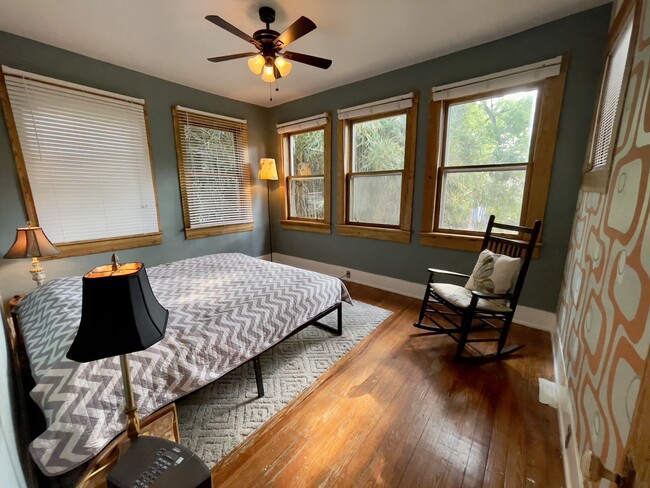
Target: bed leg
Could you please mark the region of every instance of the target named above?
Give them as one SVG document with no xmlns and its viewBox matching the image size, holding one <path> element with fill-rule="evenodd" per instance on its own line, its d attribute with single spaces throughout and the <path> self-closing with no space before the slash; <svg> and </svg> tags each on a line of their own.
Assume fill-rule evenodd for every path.
<svg viewBox="0 0 650 488">
<path fill-rule="evenodd" d="M 339 303 L 337 309 L 337 335 L 341 336 L 343 332 L 342 317 L 342 303 Z"/>
<path fill-rule="evenodd" d="M 253 360 L 256 382 L 257 384 L 258 398 L 261 398 L 265 395 L 262 375 L 261 368 L 261 364 L 259 356 L 256 356 Z"/>
</svg>

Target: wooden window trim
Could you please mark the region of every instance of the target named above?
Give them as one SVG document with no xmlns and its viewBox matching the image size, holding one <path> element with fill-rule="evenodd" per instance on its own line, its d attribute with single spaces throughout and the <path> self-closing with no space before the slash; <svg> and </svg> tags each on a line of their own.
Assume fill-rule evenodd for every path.
<svg viewBox="0 0 650 488">
<path fill-rule="evenodd" d="M 146 131 L 147 143 L 156 210 L 157 221 L 159 232 L 144 234 L 140 234 L 103 239 L 61 243 L 54 243 L 60 254 L 40 258 L 43 260 L 56 259 L 143 247 L 158 245 L 162 244 L 162 235 L 156 178 L 153 160 L 149 120 L 146 104 L 143 104 L 143 112 Z M 38 217 L 20 141 L 12 111 L 4 74 L 0 69 L 0 100 L 15 161 L 20 185 L 28 219 L 32 225 L 39 225 Z M 110 94 L 104 94 L 92 91 L 94 94 L 111 98 Z"/>
<path fill-rule="evenodd" d="M 215 226 L 192 228 L 185 228 L 185 237 L 187 240 L 207 237 L 232 233 L 251 231 L 254 229 L 254 223 L 245 223 L 243 224 L 234 224 L 219 226 Z"/>
<path fill-rule="evenodd" d="M 63 257 L 81 256 L 91 254 L 116 251 L 158 245 L 162 244 L 162 232 L 153 233 L 122 237 L 87 241 L 70 242 L 56 245 L 61 254 L 39 258 L 42 260 L 57 259 Z"/>
<path fill-rule="evenodd" d="M 410 243 L 411 239 L 413 195 L 419 92 L 413 92 L 412 107 L 406 109 L 383 113 L 375 116 L 352 118 L 338 121 L 338 161 L 337 168 L 338 172 L 337 185 L 337 234 L 341 235 L 389 241 L 403 243 Z M 352 156 L 351 139 L 352 135 L 351 127 L 353 123 L 388 117 L 401 114 L 406 114 L 406 131 L 404 167 L 402 171 L 402 187 L 400 207 L 400 225 L 395 227 L 370 224 L 351 223 L 348 219 L 349 203 L 349 175 L 354 174 L 351 170 Z"/>
<path fill-rule="evenodd" d="M 281 225 L 283 229 L 297 231 L 331 234 L 331 152 L 332 130 L 331 114 L 326 112 L 326 121 L 325 125 L 309 129 L 286 132 L 278 135 L 278 157 L 279 163 L 277 167 L 280 190 L 282 196 Z M 288 180 L 291 173 L 289 166 L 291 162 L 288 153 L 288 141 L 292 135 L 316 131 L 324 130 L 324 171 L 323 176 L 324 220 L 303 219 L 289 216 L 289 209 Z"/>
<path fill-rule="evenodd" d="M 524 195 L 521 224 L 531 226 L 538 219 L 543 221 L 550 183 L 561 109 L 568 66 L 568 57 L 564 56 L 559 74 L 539 82 L 540 90 L 538 114 L 531 151 L 531 157 Z M 429 106 L 429 124 L 427 138 L 427 160 L 425 177 L 424 202 L 420 239 L 421 245 L 468 251 L 480 251 L 482 239 L 478 234 L 467 231 L 452 232 L 437 229 L 436 217 L 441 191 L 439 183 L 439 176 L 444 139 L 444 127 L 445 105 L 460 99 L 435 101 L 431 98 Z M 538 257 L 542 245 L 540 239 L 534 257 Z"/>
<path fill-rule="evenodd" d="M 620 129 L 622 115 L 630 77 L 640 22 L 641 4 L 639 0 L 625 0 L 621 6 L 608 32 L 599 92 L 594 108 L 594 112 L 584 166 L 584 172 L 581 187 L 582 191 L 603 193 L 607 192 L 612 168 L 612 163 Z M 630 19 L 631 15 L 632 28 L 622 83 L 622 87 L 616 110 L 616 114 L 612 130 L 610 146 L 608 150 L 606 165 L 592 170 L 592 156 L 600 113 L 600 106 L 607 74 L 606 66 L 612 50 Z"/>
<path fill-rule="evenodd" d="M 254 222 L 236 224 L 216 225 L 201 227 L 191 227 L 191 220 L 188 202 L 187 190 L 183 182 L 184 169 L 180 133 L 181 126 L 177 106 L 172 106 L 172 114 L 175 142 L 177 161 L 177 166 L 179 177 L 179 184 L 183 214 L 185 239 L 189 240 L 233 233 L 252 231 L 254 228 Z M 237 138 L 238 134 L 233 130 L 234 137 Z"/>
</svg>

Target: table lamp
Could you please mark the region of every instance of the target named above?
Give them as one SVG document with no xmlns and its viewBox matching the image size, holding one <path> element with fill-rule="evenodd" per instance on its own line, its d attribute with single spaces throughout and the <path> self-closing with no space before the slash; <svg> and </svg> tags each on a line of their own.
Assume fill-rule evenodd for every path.
<svg viewBox="0 0 650 488">
<path fill-rule="evenodd" d="M 95 268 L 84 276 L 82 282 L 82 314 L 78 332 L 67 354 L 67 358 L 80 362 L 87 362 L 119 355 L 122 373 L 126 405 L 124 411 L 127 416 L 127 435 L 132 440 L 138 437 L 139 429 L 139 420 L 132 390 L 129 364 L 127 354 L 146 349 L 164 337 L 168 318 L 168 311 L 158 302 L 153 293 L 143 263 L 133 263 L 119 264 L 115 255 L 113 255 L 113 264 Z"/>
<path fill-rule="evenodd" d="M 27 222 L 27 227 L 17 228 L 15 241 L 9 250 L 4 256 L 5 259 L 32 258 L 32 267 L 30 271 L 32 278 L 39 287 L 45 279 L 44 267 L 40 266 L 39 257 L 50 256 L 59 254 L 58 249 L 52 244 L 43 231 L 41 227 L 35 226 L 31 226 L 31 222 Z"/>
</svg>

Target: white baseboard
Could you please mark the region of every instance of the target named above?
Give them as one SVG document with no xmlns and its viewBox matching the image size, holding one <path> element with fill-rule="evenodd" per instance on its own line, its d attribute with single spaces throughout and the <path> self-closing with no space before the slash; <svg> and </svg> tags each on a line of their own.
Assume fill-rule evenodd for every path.
<svg viewBox="0 0 650 488">
<path fill-rule="evenodd" d="M 568 488 L 580 488 L 584 486 L 584 479 L 580 469 L 580 458 L 575 434 L 576 426 L 572 397 L 568 389 L 567 383 L 566 368 L 564 361 L 564 354 L 558 332 L 557 330 L 552 333 L 552 337 L 554 368 L 554 374 L 557 387 L 558 414 L 560 434 L 560 438 L 565 478 L 565 486 Z M 565 449 L 565 438 L 567 434 L 567 429 L 571 425 L 572 434 L 568 444 Z"/>
<path fill-rule="evenodd" d="M 335 265 L 278 253 L 273 253 L 273 261 L 338 277 L 344 277 L 346 272 L 350 271 L 350 278 L 345 278 L 348 281 L 365 285 L 406 296 L 421 299 L 424 294 L 426 285 L 422 283 L 415 283 L 399 279 L 353 269 L 347 267 Z M 516 310 L 514 321 L 519 324 L 553 333 L 556 329 L 556 317 L 554 313 L 519 305 Z"/>
</svg>

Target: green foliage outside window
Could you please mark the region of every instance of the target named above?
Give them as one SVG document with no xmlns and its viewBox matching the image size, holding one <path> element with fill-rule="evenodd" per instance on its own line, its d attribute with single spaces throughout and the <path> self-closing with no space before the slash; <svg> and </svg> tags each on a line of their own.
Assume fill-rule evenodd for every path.
<svg viewBox="0 0 650 488">
<path fill-rule="evenodd" d="M 294 218 L 324 220 L 324 161 L 324 129 L 290 135 L 291 157 L 291 176 L 298 177 L 291 180 L 289 186 L 290 217 Z"/>
<path fill-rule="evenodd" d="M 402 114 L 353 124 L 353 172 L 400 170 L 404 168 L 406 132 L 406 115 Z"/>
<path fill-rule="evenodd" d="M 500 170 L 500 166 L 510 164 L 525 165 L 529 163 L 537 95 L 537 89 L 450 105 L 448 110 L 443 182 L 440 217 L 440 227 L 448 229 L 481 231 L 485 229 L 490 214 L 495 214 L 498 221 L 516 225 L 520 223 L 526 174 L 525 166 Z M 453 170 L 465 166 L 486 166 L 469 171 L 457 172 Z"/>
<path fill-rule="evenodd" d="M 352 171 L 356 173 L 370 173 L 378 171 L 386 171 L 403 170 L 405 161 L 406 125 L 406 113 L 353 124 L 352 135 L 353 152 Z M 399 225 L 402 174 L 383 175 L 363 174 L 355 174 L 351 182 L 350 209 L 350 222 L 368 223 L 380 225 Z"/>
</svg>

